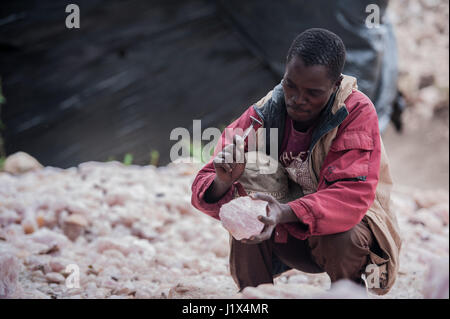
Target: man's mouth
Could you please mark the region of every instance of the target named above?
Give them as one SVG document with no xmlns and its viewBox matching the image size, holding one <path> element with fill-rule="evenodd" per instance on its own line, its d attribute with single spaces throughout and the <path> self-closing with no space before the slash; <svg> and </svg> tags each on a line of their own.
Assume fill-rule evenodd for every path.
<svg viewBox="0 0 450 319">
<path fill-rule="evenodd" d="M 308 113 L 310 112 L 299 107 L 290 105 L 288 105 L 286 106 L 295 112 L 298 113 Z"/>
</svg>

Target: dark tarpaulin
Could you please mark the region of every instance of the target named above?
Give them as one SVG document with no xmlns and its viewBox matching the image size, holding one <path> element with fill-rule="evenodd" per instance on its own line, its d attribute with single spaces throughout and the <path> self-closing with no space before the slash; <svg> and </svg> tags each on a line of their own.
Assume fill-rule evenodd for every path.
<svg viewBox="0 0 450 319">
<path fill-rule="evenodd" d="M 45 165 L 68 167 L 89 160 L 106 160 L 112 156 L 121 161 L 125 153 L 133 154 L 135 163 L 148 165 L 152 149 L 160 150 L 162 164 L 169 162 L 169 149 L 176 142 L 169 140 L 170 131 L 177 127 L 192 128 L 192 119 L 202 119 L 202 129 L 227 124 L 279 82 L 284 66 L 284 57 L 291 41 L 304 28 L 324 26 L 342 36 L 348 48 L 355 48 L 348 54 L 347 73 L 357 75 L 362 90 L 374 100 L 380 115 L 389 108 L 389 89 L 395 87 L 396 61 L 386 64 L 386 34 L 387 26 L 372 31 L 370 36 L 355 27 L 361 22 L 352 15 L 359 1 L 351 1 L 353 5 L 343 5 L 349 1 L 334 2 L 282 1 L 225 1 L 221 2 L 194 0 L 151 1 L 137 0 L 81 0 L 77 2 L 81 12 L 81 28 L 69 30 L 65 26 L 65 7 L 71 1 L 35 1 L 18 0 L 0 2 L 0 74 L 7 103 L 2 106 L 2 120 L 6 124 L 5 137 L 7 155 L 20 150 L 29 153 Z M 391 73 L 384 72 L 387 64 Z M 328 21 L 324 25 L 317 21 Z M 338 29 L 337 21 L 343 25 Z"/>
<path fill-rule="evenodd" d="M 2 4 L 2 20 L 13 20 L 1 26 L 1 75 L 3 79 L 3 91 L 8 102 L 3 108 L 3 120 L 6 125 L 5 137 L 7 154 L 20 150 L 28 152 L 46 165 L 69 167 L 88 160 L 106 160 L 111 156 L 121 160 L 126 152 L 133 154 L 135 163 L 149 164 L 151 149 L 160 150 L 161 163 L 168 163 L 170 147 L 176 142 L 169 140 L 171 129 L 178 127 L 192 128 L 192 119 L 202 119 L 203 128 L 224 125 L 267 92 L 276 82 L 271 73 L 236 40 L 233 31 L 224 26 L 213 3 L 206 1 L 149 1 L 139 0 L 117 1 L 77 1 L 81 11 L 80 30 L 65 29 L 65 7 L 69 1 L 16 1 Z"/>
<path fill-rule="evenodd" d="M 321 0 L 312 1 L 304 0 L 287 1 L 253 0 L 244 1 L 232 0 L 220 0 L 221 9 L 228 13 L 229 25 L 237 30 L 251 51 L 267 63 L 273 72 L 281 77 L 284 73 L 284 65 L 286 54 L 293 39 L 304 30 L 311 28 L 325 28 L 339 35 L 346 46 L 347 56 L 344 74 L 355 76 L 358 80 L 359 89 L 371 99 L 376 107 L 379 118 L 380 130 L 384 130 L 389 122 L 393 105 L 397 97 L 397 47 L 393 27 L 386 13 L 388 1 L 358 0 L 341 0 L 337 1 Z M 370 4 L 378 5 L 380 15 L 379 26 L 372 28 L 366 27 L 366 19 L 372 11 L 365 8 Z"/>
</svg>

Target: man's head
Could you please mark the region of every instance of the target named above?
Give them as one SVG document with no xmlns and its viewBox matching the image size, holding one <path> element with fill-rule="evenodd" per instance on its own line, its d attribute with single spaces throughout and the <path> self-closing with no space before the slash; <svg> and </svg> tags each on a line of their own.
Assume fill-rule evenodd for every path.
<svg viewBox="0 0 450 319">
<path fill-rule="evenodd" d="M 306 30 L 295 38 L 288 52 L 285 74 L 282 83 L 288 115 L 295 121 L 307 125 L 313 123 L 318 117 L 332 94 L 338 89 L 342 79 L 341 73 L 343 69 L 345 61 L 345 47 L 341 39 L 335 34 L 327 30 L 315 28 Z"/>
</svg>

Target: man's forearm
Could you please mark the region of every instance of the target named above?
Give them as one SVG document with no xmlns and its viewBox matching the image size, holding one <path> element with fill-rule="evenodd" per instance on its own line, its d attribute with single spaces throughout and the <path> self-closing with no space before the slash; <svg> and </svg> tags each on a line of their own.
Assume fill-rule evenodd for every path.
<svg viewBox="0 0 450 319">
<path fill-rule="evenodd" d="M 279 218 L 278 223 L 301 222 L 301 221 L 295 214 L 291 208 L 288 204 L 281 204 L 282 209 L 282 213 Z"/>
<path fill-rule="evenodd" d="M 210 186 L 206 191 L 204 197 L 205 202 L 210 203 L 214 203 L 221 199 L 222 198 L 224 194 L 228 191 L 232 184 L 229 184 L 222 181 L 216 176 L 214 180 Z"/>
</svg>

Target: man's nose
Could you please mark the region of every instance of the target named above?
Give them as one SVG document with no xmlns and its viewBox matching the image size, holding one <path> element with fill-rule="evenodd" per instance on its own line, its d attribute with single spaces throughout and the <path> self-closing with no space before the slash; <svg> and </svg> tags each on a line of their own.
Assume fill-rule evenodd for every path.
<svg viewBox="0 0 450 319">
<path fill-rule="evenodd" d="M 291 99 L 292 104 L 297 105 L 301 105 L 306 103 L 305 95 L 300 91 L 299 91 L 293 95 Z"/>
</svg>

